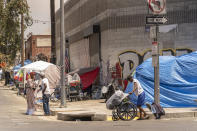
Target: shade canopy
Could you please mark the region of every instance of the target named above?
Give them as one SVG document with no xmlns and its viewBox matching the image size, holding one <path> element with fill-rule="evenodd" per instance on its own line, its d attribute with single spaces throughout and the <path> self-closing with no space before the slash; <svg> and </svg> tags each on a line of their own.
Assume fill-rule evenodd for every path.
<svg viewBox="0 0 197 131">
<path fill-rule="evenodd" d="M 55 88 L 57 84 L 58 85 L 59 84 L 60 76 L 60 71 L 58 67 L 58 66 L 55 65 L 47 62 L 41 61 L 37 61 L 33 63 L 32 63 L 21 68 L 23 70 L 27 72 L 36 72 L 38 73 L 43 72 L 45 73 L 45 77 L 48 78 L 50 86 L 50 88 Z"/>
<path fill-rule="evenodd" d="M 21 69 L 24 70 L 29 71 L 33 72 L 32 71 L 36 72 L 40 72 L 46 70 L 46 67 L 47 69 L 50 65 L 54 65 L 52 64 L 47 62 L 41 61 L 37 61 L 35 62 L 22 67 Z"/>
</svg>

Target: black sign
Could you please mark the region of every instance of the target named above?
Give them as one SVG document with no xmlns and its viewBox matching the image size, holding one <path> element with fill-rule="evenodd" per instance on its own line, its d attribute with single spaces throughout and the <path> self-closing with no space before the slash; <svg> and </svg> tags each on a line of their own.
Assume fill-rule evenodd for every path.
<svg viewBox="0 0 197 131">
<path fill-rule="evenodd" d="M 161 16 L 146 16 L 146 24 L 153 25 L 159 25 L 164 24 L 168 21 L 165 17 Z"/>
</svg>

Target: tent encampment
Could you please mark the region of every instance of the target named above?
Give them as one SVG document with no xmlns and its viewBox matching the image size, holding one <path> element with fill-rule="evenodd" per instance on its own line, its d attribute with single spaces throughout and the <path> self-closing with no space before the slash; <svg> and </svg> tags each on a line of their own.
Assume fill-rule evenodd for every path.
<svg viewBox="0 0 197 131">
<path fill-rule="evenodd" d="M 176 57 L 174 56 L 160 56 L 160 104 L 164 107 L 197 107 L 197 102 L 195 101 L 197 98 L 197 51 L 192 53 Z M 154 69 L 152 66 L 152 59 L 149 59 L 136 68 L 136 71 L 135 76 L 139 81 L 144 89 L 146 93 L 146 102 L 152 103 L 154 100 Z M 130 92 L 132 89 L 132 85 L 130 82 L 125 92 Z M 135 98 L 132 99 L 135 100 Z"/>
<path fill-rule="evenodd" d="M 14 66 L 12 70 L 15 72 L 18 72 L 20 70 L 21 66 L 21 64 L 17 64 L 19 65 Z M 25 66 L 32 63 L 32 61 L 30 60 L 25 60 L 24 63 Z"/>
</svg>

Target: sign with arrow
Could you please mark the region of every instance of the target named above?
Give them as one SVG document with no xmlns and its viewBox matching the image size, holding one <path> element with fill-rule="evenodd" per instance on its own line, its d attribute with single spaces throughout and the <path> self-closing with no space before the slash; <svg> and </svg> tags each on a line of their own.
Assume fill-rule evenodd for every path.
<svg viewBox="0 0 197 131">
<path fill-rule="evenodd" d="M 166 18 L 162 16 L 146 16 L 146 24 L 151 25 L 159 25 L 164 24 L 168 21 L 167 18 Z"/>
<path fill-rule="evenodd" d="M 149 8 L 152 12 L 154 14 L 160 15 L 161 14 L 166 14 L 166 0 L 148 0 Z"/>
</svg>

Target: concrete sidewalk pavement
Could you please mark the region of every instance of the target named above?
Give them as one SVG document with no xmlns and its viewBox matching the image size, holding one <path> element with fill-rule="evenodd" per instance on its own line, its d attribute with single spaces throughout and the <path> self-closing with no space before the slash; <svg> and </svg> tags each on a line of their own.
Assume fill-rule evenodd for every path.
<svg viewBox="0 0 197 131">
<path fill-rule="evenodd" d="M 99 100 L 88 100 L 84 101 L 68 102 L 66 104 L 67 107 L 65 108 L 58 108 L 60 107 L 60 103 L 56 102 L 57 103 L 50 102 L 51 112 L 53 116 L 54 117 L 50 117 L 50 120 L 58 120 L 56 119 L 62 120 L 66 120 L 66 117 L 64 116 L 73 116 L 71 115 L 78 117 L 78 116 L 87 117 L 91 117 L 93 121 L 94 120 L 103 120 L 101 121 L 108 120 L 112 115 L 112 111 L 107 109 L 106 106 L 105 100 L 103 99 Z M 181 118 L 188 117 L 197 117 L 197 107 L 195 108 L 164 108 L 166 115 L 161 117 L 161 119 Z M 151 112 L 146 108 L 145 107 L 145 111 L 150 115 L 150 119 L 155 119 L 155 118 Z M 3 83 L 1 80 L 0 85 L 3 85 Z M 11 89 L 14 87 L 8 87 L 8 86 L 6 87 Z M 42 108 L 42 104 L 41 104 L 38 106 Z M 40 115 L 40 112 L 35 113 Z M 45 118 L 44 115 L 43 118 Z"/>
<path fill-rule="evenodd" d="M 106 103 L 103 102 L 106 100 L 102 99 L 100 100 L 93 100 L 83 101 L 71 102 L 67 102 L 67 107 L 65 108 L 59 108 L 59 106 L 51 107 L 51 112 L 53 116 L 57 115 L 57 118 L 60 120 L 67 120 L 67 116 L 71 117 L 72 116 L 76 117 L 79 116 L 85 117 L 85 116 L 89 117 L 93 117 L 98 116 L 99 118 L 99 120 L 106 120 L 112 116 L 112 110 L 108 110 L 106 107 Z M 167 119 L 178 118 L 193 117 L 197 117 L 197 107 L 195 108 L 164 108 L 166 115 L 161 117 L 161 119 Z M 154 115 L 147 109 L 149 108 L 145 108 L 145 111 L 149 114 L 150 118 L 151 119 L 155 119 Z M 91 120 L 97 120 L 97 118 L 93 119 Z"/>
</svg>

